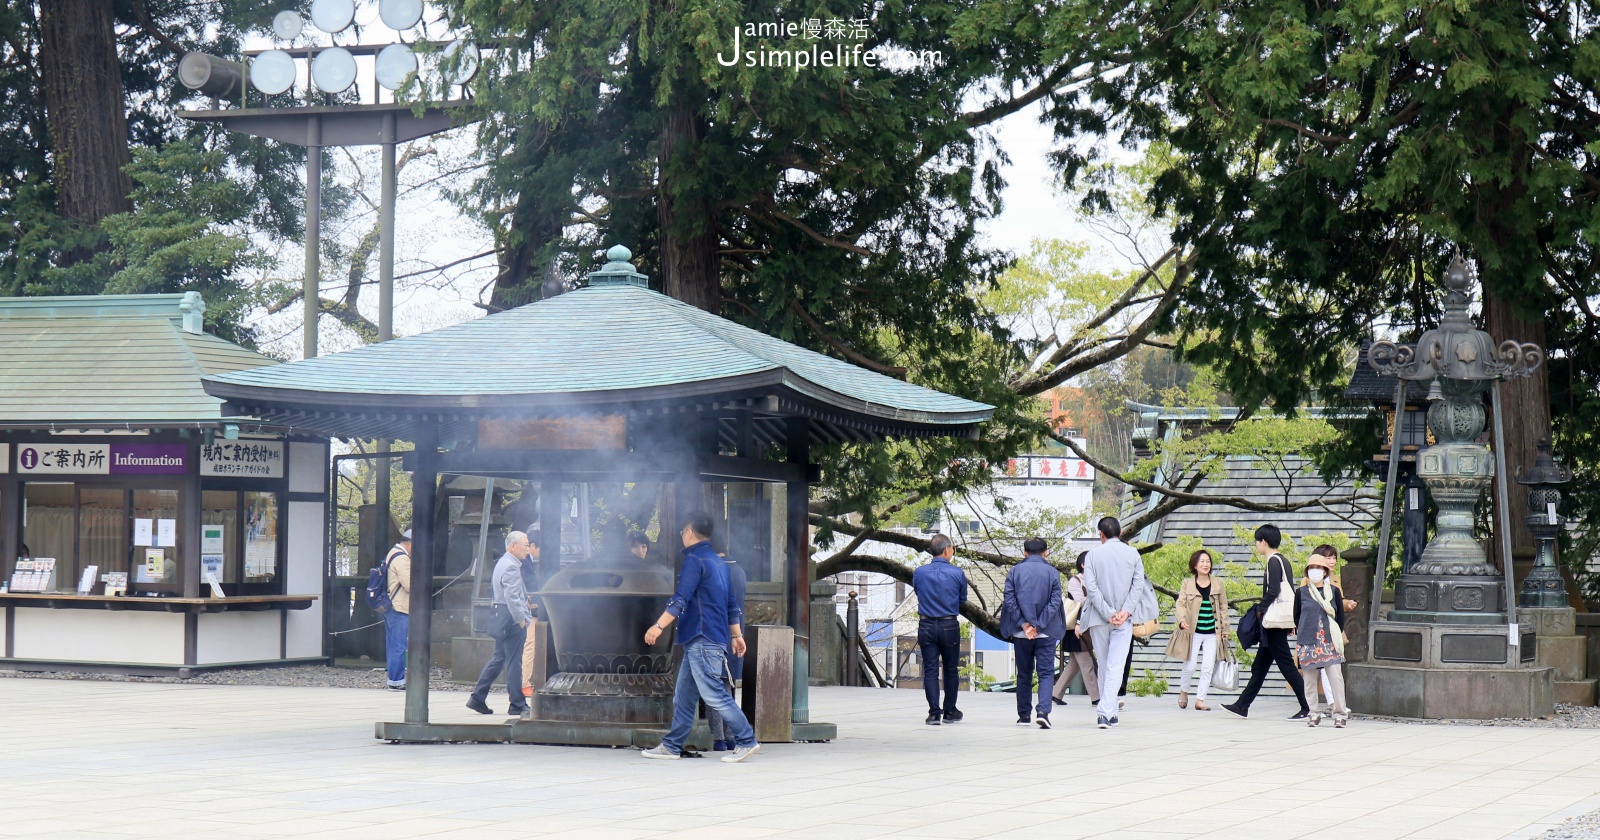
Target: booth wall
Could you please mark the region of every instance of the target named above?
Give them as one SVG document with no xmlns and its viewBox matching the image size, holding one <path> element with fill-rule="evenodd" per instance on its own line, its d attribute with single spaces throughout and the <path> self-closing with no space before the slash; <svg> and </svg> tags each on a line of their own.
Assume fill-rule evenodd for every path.
<svg viewBox="0 0 1600 840">
<path fill-rule="evenodd" d="M 290 502 L 288 506 L 287 556 L 285 594 L 323 596 L 323 545 L 324 504 L 311 502 Z M 286 615 L 287 626 L 286 645 L 288 658 L 317 657 L 323 655 L 323 611 L 320 603 L 311 609 L 289 611 Z"/>
<path fill-rule="evenodd" d="M 185 616 L 177 613 L 131 611 L 105 612 L 71 609 L 30 609 L 14 609 L 14 658 L 22 659 L 75 662 L 140 664 L 181 666 L 184 662 Z M 277 658 L 277 644 L 270 658 Z"/>
<path fill-rule="evenodd" d="M 196 654 L 196 665 L 242 662 L 274 661 L 280 659 L 282 620 L 279 610 L 254 612 L 230 612 L 200 615 L 199 620 Z"/>
</svg>

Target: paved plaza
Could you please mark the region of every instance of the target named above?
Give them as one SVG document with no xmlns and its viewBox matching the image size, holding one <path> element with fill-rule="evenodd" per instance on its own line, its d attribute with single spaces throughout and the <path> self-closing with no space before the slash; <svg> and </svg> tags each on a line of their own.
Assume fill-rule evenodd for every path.
<svg viewBox="0 0 1600 840">
<path fill-rule="evenodd" d="M 1119 730 L 1097 731 L 1082 697 L 1057 712 L 1055 731 L 1017 728 L 1012 695 L 963 695 L 966 723 L 935 728 L 923 725 L 920 691 L 831 688 L 812 690 L 814 717 L 839 723 L 841 739 L 831 744 L 770 745 L 742 766 L 704 759 L 647 763 L 632 750 L 496 745 L 407 746 L 374 741 L 372 722 L 400 716 L 401 695 L 370 690 L 0 679 L 0 794 L 8 806 L 0 837 L 113 837 L 600 838 L 1039 838 L 1489 838 L 1534 836 L 1569 816 L 1600 808 L 1600 730 L 1427 725 L 1356 721 L 1345 731 L 1286 723 L 1287 702 L 1263 700 L 1250 720 L 1177 709 L 1170 699 L 1131 698 Z M 434 720 L 483 720 L 463 707 L 465 693 L 434 693 Z"/>
</svg>

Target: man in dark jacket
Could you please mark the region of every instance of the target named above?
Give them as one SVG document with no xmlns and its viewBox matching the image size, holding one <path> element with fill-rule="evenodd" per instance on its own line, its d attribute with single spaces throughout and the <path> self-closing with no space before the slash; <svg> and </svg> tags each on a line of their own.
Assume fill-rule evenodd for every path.
<svg viewBox="0 0 1600 840">
<path fill-rule="evenodd" d="M 1026 559 L 1012 569 L 1006 579 L 1002 604 L 1000 627 L 1003 637 L 1014 643 L 1016 662 L 1016 697 L 1019 716 L 1017 726 L 1030 726 L 1029 695 L 1037 693 L 1036 722 L 1041 729 L 1051 729 L 1049 716 L 1052 706 L 1051 690 L 1053 685 L 1054 648 L 1065 633 L 1065 619 L 1059 571 L 1046 562 L 1047 543 L 1039 537 L 1031 537 L 1023 544 Z M 1037 671 L 1037 686 L 1035 691 L 1035 675 Z"/>
<path fill-rule="evenodd" d="M 674 715 L 671 729 L 658 746 L 642 751 L 646 759 L 678 760 L 695 721 L 700 700 L 718 711 L 729 726 L 736 745 L 732 753 L 721 760 L 728 763 L 741 762 L 760 748 L 749 721 L 733 699 L 725 681 L 729 648 L 735 656 L 745 656 L 746 648 L 738 618 L 743 608 L 734 603 L 725 563 L 713 550 L 710 543 L 713 527 L 711 517 L 703 512 L 690 513 L 681 534 L 684 550 L 679 583 L 664 612 L 645 633 L 645 644 L 653 646 L 669 625 L 679 622 L 678 641 L 685 648 L 674 694 Z"/>
</svg>

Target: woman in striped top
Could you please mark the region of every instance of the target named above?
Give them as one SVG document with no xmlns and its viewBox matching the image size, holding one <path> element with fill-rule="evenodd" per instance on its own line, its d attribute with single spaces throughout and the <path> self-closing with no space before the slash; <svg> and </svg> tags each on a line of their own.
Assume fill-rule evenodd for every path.
<svg viewBox="0 0 1600 840">
<path fill-rule="evenodd" d="M 1166 648 L 1166 656 L 1185 662 L 1180 682 L 1179 708 L 1187 708 L 1190 683 L 1198 668 L 1198 683 L 1195 709 L 1203 711 L 1210 710 L 1205 702 L 1219 644 L 1227 644 L 1229 625 L 1227 598 L 1223 581 L 1212 576 L 1212 559 L 1210 553 L 1202 549 L 1193 553 L 1189 561 L 1190 575 L 1183 580 L 1176 606 L 1176 626 Z"/>
</svg>

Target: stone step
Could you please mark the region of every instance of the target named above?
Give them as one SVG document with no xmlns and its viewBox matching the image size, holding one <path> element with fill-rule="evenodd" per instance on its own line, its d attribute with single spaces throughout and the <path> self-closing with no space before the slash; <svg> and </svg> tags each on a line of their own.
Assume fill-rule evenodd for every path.
<svg viewBox="0 0 1600 840">
<path fill-rule="evenodd" d="M 1579 706 L 1596 706 L 1596 692 L 1597 680 L 1593 679 L 1567 681 L 1558 680 L 1553 683 L 1554 702 Z"/>
</svg>

